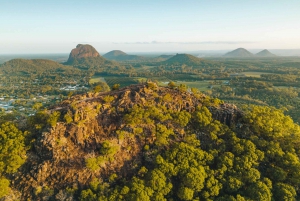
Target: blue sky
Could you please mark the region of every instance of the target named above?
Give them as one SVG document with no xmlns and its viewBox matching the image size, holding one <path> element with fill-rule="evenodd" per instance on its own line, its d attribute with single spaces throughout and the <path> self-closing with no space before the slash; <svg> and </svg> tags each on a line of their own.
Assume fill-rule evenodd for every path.
<svg viewBox="0 0 300 201">
<path fill-rule="evenodd" d="M 228 50 L 240 47 L 251 49 L 300 49 L 300 0 L 250 0 L 246 1 L 228 0 L 153 0 L 149 1 L 143 0 L 92 0 L 80 1 L 74 0 L 70 1 L 56 0 L 0 0 L 0 54 L 17 53 L 67 53 L 79 43 L 87 43 L 92 45 L 100 52 L 105 52 L 115 49 L 132 52 L 177 51 L 214 50 Z"/>
</svg>

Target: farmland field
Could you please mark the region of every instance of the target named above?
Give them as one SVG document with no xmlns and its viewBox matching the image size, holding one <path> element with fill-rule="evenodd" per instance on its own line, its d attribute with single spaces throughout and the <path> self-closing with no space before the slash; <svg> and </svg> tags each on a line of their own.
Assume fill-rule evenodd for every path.
<svg viewBox="0 0 300 201">
<path fill-rule="evenodd" d="M 91 84 L 98 82 L 106 82 L 104 78 L 105 77 L 92 77 L 89 82 Z"/>
<path fill-rule="evenodd" d="M 173 75 L 168 75 L 168 78 L 172 80 L 188 81 L 189 80 L 196 80 L 196 78 L 191 75 L 187 74 L 171 74 Z"/>
<path fill-rule="evenodd" d="M 172 81 L 172 80 L 164 76 L 159 76 L 161 77 L 149 77 L 150 80 L 160 82 L 168 82 Z"/>
<path fill-rule="evenodd" d="M 246 75 L 244 76 L 251 77 L 259 77 L 263 74 L 275 74 L 273 73 L 262 72 L 258 72 L 252 71 L 254 72 L 243 72 L 241 73 Z"/>
</svg>

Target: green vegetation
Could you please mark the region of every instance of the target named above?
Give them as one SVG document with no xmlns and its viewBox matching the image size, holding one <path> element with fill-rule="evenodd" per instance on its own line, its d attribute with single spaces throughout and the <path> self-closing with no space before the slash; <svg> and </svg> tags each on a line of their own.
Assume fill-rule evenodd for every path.
<svg viewBox="0 0 300 201">
<path fill-rule="evenodd" d="M 144 133 L 150 127 L 152 134 L 147 137 L 138 135 L 145 140 L 146 145 L 144 151 L 149 158 L 140 164 L 138 173 L 131 178 L 119 180 L 116 174 L 107 182 L 96 180 L 90 183 L 90 188 L 82 191 L 79 199 L 84 200 L 167 200 L 171 199 L 179 200 L 296 200 L 297 192 L 300 179 L 299 169 L 300 165 L 299 155 L 300 151 L 299 143 L 300 129 L 293 121 L 279 110 L 273 108 L 254 106 L 246 109 L 243 123 L 248 129 L 229 128 L 225 125 L 213 119 L 209 110 L 205 107 L 200 107 L 192 114 L 185 111 L 178 113 L 163 107 L 153 107 L 143 108 L 135 106 L 124 118 L 130 127 L 135 128 L 142 125 Z M 155 137 L 150 140 L 150 136 Z"/>
<path fill-rule="evenodd" d="M 120 88 L 120 84 L 115 84 L 112 86 L 112 90 L 118 90 Z"/>
<path fill-rule="evenodd" d="M 139 82 L 135 79 L 130 77 L 105 77 L 105 79 L 108 85 L 109 85 L 112 89 L 114 85 L 119 84 L 121 88 L 122 87 L 128 86 L 133 84 L 137 84 Z"/>
<path fill-rule="evenodd" d="M 24 174 L 33 167 L 20 168 L 26 161 L 35 168 L 28 178 L 35 179 L 43 163 L 54 161 L 63 167 L 75 167 L 89 172 L 89 177 L 78 186 L 62 189 L 67 183 L 56 185 L 59 178 L 53 175 L 27 192 L 37 199 L 44 197 L 57 200 L 56 195 L 69 196 L 82 200 L 204 200 L 208 201 L 239 200 L 300 200 L 300 128 L 300 62 L 299 58 L 219 58 L 200 59 L 190 55 L 180 54 L 164 61 L 153 60 L 127 61 L 122 63 L 112 62 L 100 57 L 76 59 L 66 65 L 47 60 L 31 60 L 17 59 L 9 61 L 0 66 L 0 100 L 3 108 L 0 112 L 0 198 L 12 193 L 12 190 L 23 190 Z M 238 118 L 224 108 L 216 113 L 211 112 L 225 104 L 218 99 L 235 104 L 243 110 Z M 119 88 L 133 84 L 146 83 L 144 89 L 124 96 L 119 96 Z M 228 118 L 233 121 L 230 125 L 217 121 Z M 52 157 L 66 157 L 63 161 L 56 162 Z M 46 138 L 49 133 L 58 135 L 54 139 Z M 31 147 L 29 141 L 36 141 L 43 140 Z M 83 151 L 72 159 L 78 150 Z M 68 145 L 73 143 L 74 147 L 69 149 Z M 96 92 L 105 92 L 103 96 Z M 148 94 L 145 99 L 139 97 Z M 44 109 L 51 105 L 51 110 Z M 161 85 L 168 87 L 162 90 Z M 92 105 L 83 106 L 87 102 Z M 51 178 L 57 179 L 54 183 Z M 97 104 L 91 104 L 97 100 Z"/>
<path fill-rule="evenodd" d="M 103 166 L 109 161 L 111 162 L 114 160 L 114 156 L 118 150 L 118 147 L 116 146 L 111 145 L 109 141 L 108 142 L 107 140 L 103 142 L 100 151 L 100 156 L 96 157 L 94 157 L 86 158 L 85 163 L 86 163 L 86 167 L 93 171 L 97 171 L 98 170 Z"/>
<path fill-rule="evenodd" d="M 10 187 L 9 189 L 10 181 L 8 179 L 4 178 L 0 178 L 0 198 L 4 197 L 5 196 L 9 193 Z"/>
<path fill-rule="evenodd" d="M 26 152 L 27 148 L 25 144 L 25 139 L 28 134 L 27 132 L 22 132 L 16 128 L 14 124 L 8 122 L 0 125 L 0 198 L 1 198 L 9 193 L 9 180 L 4 177 L 16 172 L 17 172 L 18 168 L 25 162 L 26 158 Z"/>
</svg>

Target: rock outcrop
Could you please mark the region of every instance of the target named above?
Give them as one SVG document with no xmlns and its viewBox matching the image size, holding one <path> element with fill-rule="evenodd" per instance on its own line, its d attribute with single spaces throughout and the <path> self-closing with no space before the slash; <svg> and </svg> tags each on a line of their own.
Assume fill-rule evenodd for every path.
<svg viewBox="0 0 300 201">
<path fill-rule="evenodd" d="M 91 93 L 84 95 L 78 95 L 64 101 L 48 110 L 50 114 L 56 112 L 60 112 L 60 118 L 56 125 L 45 129 L 38 134 L 33 146 L 33 150 L 28 153 L 28 159 L 25 165 L 20 169 L 20 173 L 15 175 L 15 181 L 12 185 L 21 192 L 24 200 L 28 198 L 35 199 L 34 194 L 37 190 L 45 186 L 55 191 L 57 195 L 62 194 L 64 189 L 72 187 L 82 188 L 88 185 L 92 178 L 99 177 L 107 179 L 111 173 L 118 172 L 118 174 L 124 177 L 134 173 L 135 169 L 131 167 L 139 161 L 143 160 L 144 156 L 142 151 L 145 144 L 138 138 L 125 138 L 121 140 L 117 138 L 117 131 L 122 129 L 126 131 L 130 132 L 130 128 L 126 126 L 123 119 L 135 105 L 142 107 L 149 105 L 157 106 L 159 105 L 176 112 L 183 111 L 193 112 L 206 101 L 209 101 L 205 95 L 200 93 L 195 95 L 187 91 L 183 92 L 176 89 L 163 87 L 159 87 L 153 82 L 150 86 L 146 83 L 127 87 L 115 91 L 99 93 Z M 113 160 L 102 165 L 101 169 L 93 171 L 86 167 L 86 159 L 96 156 L 105 140 L 109 140 L 111 144 L 118 147 L 118 151 Z M 214 118 L 230 126 L 232 126 L 241 117 L 241 113 L 234 105 L 226 104 L 208 107 Z M 65 120 L 68 115 L 72 119 L 68 123 Z M 162 101 L 165 96 L 172 96 L 166 101 Z"/>
<path fill-rule="evenodd" d="M 126 69 L 126 68 L 115 61 L 111 61 L 107 60 L 99 54 L 95 48 L 90 45 L 86 44 L 87 45 L 78 44 L 75 49 L 72 50 L 69 56 L 69 57 L 68 61 L 63 64 L 67 65 L 71 65 L 76 68 L 87 70 L 92 70 L 96 72 L 110 72 L 125 73 Z"/>
<path fill-rule="evenodd" d="M 242 113 L 235 105 L 231 104 L 225 104 L 221 104 L 221 105 L 217 107 L 209 107 L 210 112 L 212 113 L 212 117 L 220 122 L 225 124 L 230 127 L 236 125 L 240 118 L 241 120 L 242 116 Z"/>
<path fill-rule="evenodd" d="M 72 50 L 69 56 L 67 63 L 71 63 L 72 62 L 76 59 L 89 58 L 99 57 L 100 55 L 97 51 L 93 46 L 87 44 L 83 45 L 84 44 L 79 44 L 75 47 L 77 48 L 72 49 Z"/>
</svg>

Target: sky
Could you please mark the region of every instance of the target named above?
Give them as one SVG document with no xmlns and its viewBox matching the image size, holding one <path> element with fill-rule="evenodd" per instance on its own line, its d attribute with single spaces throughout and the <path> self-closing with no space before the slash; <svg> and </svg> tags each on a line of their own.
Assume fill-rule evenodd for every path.
<svg viewBox="0 0 300 201">
<path fill-rule="evenodd" d="M 0 54 L 51 53 L 68 53 L 78 44 L 89 44 L 93 46 L 100 52 L 106 52 L 117 49 L 127 52 L 151 52 L 213 50 L 230 50 L 242 47 L 249 49 L 300 49 L 300 0 L 294 0 L 206 0 L 79 0 L 68 1 L 64 0 L 0 0 Z"/>
</svg>

